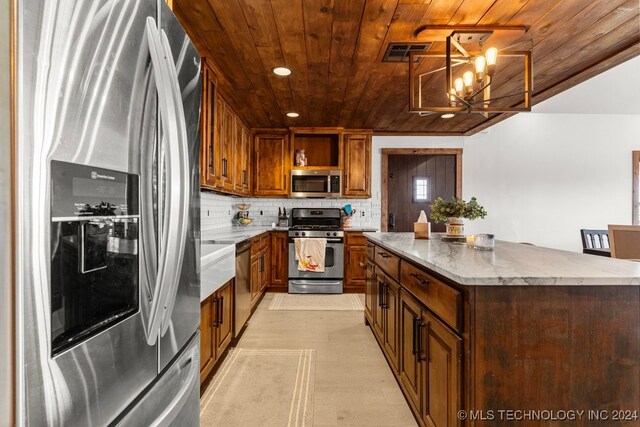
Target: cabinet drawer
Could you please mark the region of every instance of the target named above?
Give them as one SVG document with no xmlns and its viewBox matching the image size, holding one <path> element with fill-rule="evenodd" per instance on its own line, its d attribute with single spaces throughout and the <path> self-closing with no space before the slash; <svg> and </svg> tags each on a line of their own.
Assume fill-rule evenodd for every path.
<svg viewBox="0 0 640 427">
<path fill-rule="evenodd" d="M 345 239 L 345 243 L 346 245 L 357 246 L 365 246 L 367 242 L 367 238 L 363 236 L 362 232 L 346 232 L 345 234 L 346 238 Z"/>
<path fill-rule="evenodd" d="M 375 260 L 375 246 L 372 242 L 368 241 L 366 243 L 366 250 L 367 256 L 371 261 Z"/>
<path fill-rule="evenodd" d="M 378 266 L 382 269 L 391 277 L 395 280 L 399 282 L 399 277 L 400 259 L 392 253 L 381 248 L 376 246 L 375 251 L 375 261 Z"/>
<path fill-rule="evenodd" d="M 251 239 L 251 256 L 254 257 L 258 255 L 262 247 L 261 246 L 261 240 L 259 236 L 258 236 Z"/>
<path fill-rule="evenodd" d="M 267 247 L 270 241 L 270 234 L 267 232 L 260 235 L 260 248 L 261 250 Z"/>
<path fill-rule="evenodd" d="M 451 287 L 411 264 L 402 260 L 401 267 L 401 282 L 402 286 L 412 293 L 424 304 L 432 311 L 453 328 L 462 333 L 462 296 L 461 292 Z"/>
</svg>

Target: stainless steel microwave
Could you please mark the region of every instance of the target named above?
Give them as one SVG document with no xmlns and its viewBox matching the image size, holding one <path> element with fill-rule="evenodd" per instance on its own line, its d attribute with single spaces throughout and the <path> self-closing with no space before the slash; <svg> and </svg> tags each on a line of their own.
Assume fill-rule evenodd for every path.
<svg viewBox="0 0 640 427">
<path fill-rule="evenodd" d="M 341 185 L 342 171 L 338 170 L 291 170 L 291 191 L 290 196 L 296 198 L 337 198 L 341 196 Z"/>
</svg>

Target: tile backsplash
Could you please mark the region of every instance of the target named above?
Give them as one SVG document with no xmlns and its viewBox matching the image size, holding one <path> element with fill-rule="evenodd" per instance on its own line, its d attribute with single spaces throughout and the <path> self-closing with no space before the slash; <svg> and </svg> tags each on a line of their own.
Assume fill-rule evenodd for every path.
<svg viewBox="0 0 640 427">
<path fill-rule="evenodd" d="M 233 226 L 233 219 L 237 211 L 235 205 L 241 203 L 251 204 L 249 211 L 249 217 L 254 219 L 253 225 L 264 226 L 271 226 L 272 223 L 277 222 L 278 208 L 286 208 L 288 212 L 293 208 L 333 207 L 338 208 L 350 203 L 357 211 L 352 220 L 353 226 L 369 226 L 372 222 L 372 206 L 371 199 L 279 199 L 257 198 L 238 198 L 207 192 L 201 192 L 201 230 L 208 230 Z"/>
</svg>

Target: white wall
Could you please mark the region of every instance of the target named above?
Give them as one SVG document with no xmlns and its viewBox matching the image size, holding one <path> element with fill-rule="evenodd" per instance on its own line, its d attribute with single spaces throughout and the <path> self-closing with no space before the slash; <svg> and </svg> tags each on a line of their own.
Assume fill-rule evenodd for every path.
<svg viewBox="0 0 640 427">
<path fill-rule="evenodd" d="M 538 245 L 581 252 L 579 229 L 584 228 L 606 229 L 609 223 L 631 224 L 632 186 L 632 150 L 640 150 L 640 115 L 561 114 L 522 113 L 489 128 L 486 133 L 465 138 L 463 158 L 463 195 L 466 200 L 475 195 L 488 212 L 487 219 L 467 222 L 466 233 L 486 232 L 494 233 L 498 239 L 520 242 L 528 242 Z"/>
</svg>

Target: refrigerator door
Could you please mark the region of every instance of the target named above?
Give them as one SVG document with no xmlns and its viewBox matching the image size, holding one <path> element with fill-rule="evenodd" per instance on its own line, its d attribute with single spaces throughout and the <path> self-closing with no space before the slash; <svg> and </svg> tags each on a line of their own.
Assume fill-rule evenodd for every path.
<svg viewBox="0 0 640 427">
<path fill-rule="evenodd" d="M 199 420 L 199 333 L 196 333 L 191 339 L 185 349 L 156 382 L 142 397 L 139 401 L 117 425 L 122 427 L 155 426 L 199 426 Z"/>
<path fill-rule="evenodd" d="M 157 228 L 158 219 L 153 208 L 150 218 L 140 217 L 139 274 L 132 277 L 139 294 L 137 312 L 52 357 L 52 332 L 64 317 L 55 318 L 53 306 L 60 303 L 52 293 L 51 280 L 52 259 L 51 182 L 50 169 L 53 160 L 61 161 L 138 175 L 141 189 L 145 182 L 157 183 L 156 154 L 158 97 L 154 71 L 150 58 L 146 24 L 147 18 L 157 16 L 156 0 L 107 0 L 78 2 L 69 0 L 50 2 L 18 2 L 17 102 L 18 106 L 17 199 L 17 323 L 17 425 L 108 425 L 152 383 L 160 370 L 158 366 L 159 349 L 157 344 L 149 345 L 147 331 L 157 283 L 145 276 L 154 272 L 145 262 L 155 254 L 146 245 L 147 233 Z M 140 206 L 147 206 L 147 194 L 140 193 Z"/>
<path fill-rule="evenodd" d="M 182 110 L 183 117 L 177 117 L 184 127 L 186 138 L 182 141 L 187 158 L 187 168 L 184 177 L 187 181 L 186 202 L 183 206 L 187 209 L 186 238 L 183 243 L 183 253 L 179 278 L 176 289 L 169 296 L 161 323 L 160 356 L 160 370 L 167 366 L 198 328 L 200 317 L 200 280 L 199 276 L 200 264 L 200 205 L 199 152 L 200 138 L 199 134 L 201 91 L 200 56 L 182 27 L 163 0 L 160 7 L 160 31 L 166 50 L 170 52 L 169 67 L 178 83 L 175 87 L 175 100 L 181 104 L 176 106 L 176 112 Z"/>
</svg>

